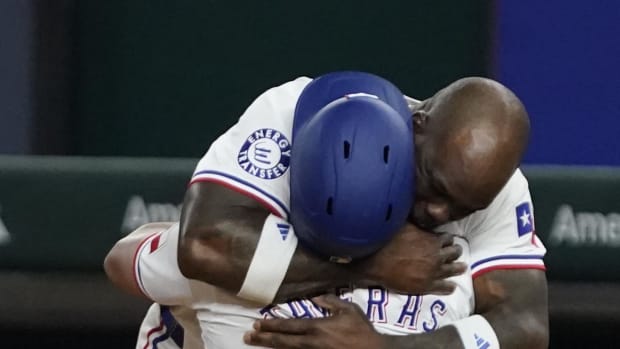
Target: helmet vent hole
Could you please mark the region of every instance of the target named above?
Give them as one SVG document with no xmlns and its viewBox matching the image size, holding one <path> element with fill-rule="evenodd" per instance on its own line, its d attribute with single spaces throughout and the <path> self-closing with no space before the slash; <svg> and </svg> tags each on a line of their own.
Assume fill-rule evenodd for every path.
<svg viewBox="0 0 620 349">
<path fill-rule="evenodd" d="M 389 152 L 390 148 L 389 145 L 385 145 L 383 149 L 383 160 L 387 165 L 389 158 Z"/>
<path fill-rule="evenodd" d="M 392 204 L 388 205 L 388 208 L 386 214 L 385 221 L 389 221 L 391 217 L 392 211 L 392 205 L 390 205 Z"/>
<path fill-rule="evenodd" d="M 332 215 L 333 213 L 333 198 L 331 197 L 329 197 L 327 201 L 327 203 L 326 210 L 329 215 Z"/>
<path fill-rule="evenodd" d="M 347 159 L 350 157 L 350 143 L 347 141 L 345 141 L 344 144 L 344 158 Z"/>
</svg>

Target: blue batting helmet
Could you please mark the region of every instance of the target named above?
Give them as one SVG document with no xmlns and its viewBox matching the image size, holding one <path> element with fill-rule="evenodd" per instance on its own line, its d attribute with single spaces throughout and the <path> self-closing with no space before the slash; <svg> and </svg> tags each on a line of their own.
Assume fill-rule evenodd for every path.
<svg viewBox="0 0 620 349">
<path fill-rule="evenodd" d="M 312 81 L 301 93 L 295 111 L 290 171 L 291 201 L 291 221 L 302 246 L 336 261 L 344 262 L 371 254 L 381 247 L 405 222 L 412 204 L 414 189 L 414 154 L 411 115 L 401 91 L 388 81 L 375 75 L 359 72 L 337 72 L 324 75 Z"/>
</svg>

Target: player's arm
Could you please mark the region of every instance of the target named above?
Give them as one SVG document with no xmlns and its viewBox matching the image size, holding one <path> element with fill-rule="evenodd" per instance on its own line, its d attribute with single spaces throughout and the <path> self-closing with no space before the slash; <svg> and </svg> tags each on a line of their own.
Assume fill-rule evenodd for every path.
<svg viewBox="0 0 620 349">
<path fill-rule="evenodd" d="M 189 280 L 182 275 L 177 264 L 177 257 L 179 234 L 179 223 L 151 223 L 141 227 L 117 243 L 112 249 L 104 262 L 106 271 L 110 279 L 115 285 L 129 293 L 145 298 L 157 303 L 168 305 L 187 305 L 194 295 L 194 290 L 207 298 L 212 286 L 201 284 L 199 289 L 193 289 Z"/>
<path fill-rule="evenodd" d="M 192 185 L 187 192 L 181 219 L 181 233 L 179 247 L 179 268 L 186 277 L 203 281 L 238 293 L 244 281 L 258 243 L 265 222 L 271 212 L 254 199 L 218 184 L 210 182 L 200 182 Z M 317 292 L 336 285 L 346 285 L 353 277 L 345 266 L 331 263 L 315 258 L 300 248 L 297 248 L 291 261 L 283 283 L 278 292 L 276 299 L 290 298 L 297 295 Z M 282 263 L 289 262 L 283 259 Z"/>
<path fill-rule="evenodd" d="M 454 326 L 447 326 L 430 333 L 405 337 L 385 336 L 386 348 L 478 348 L 483 347 L 484 343 L 489 343 L 488 348 L 517 349 L 524 348 L 538 349 L 547 348 L 549 340 L 547 298 L 547 285 L 544 271 L 533 269 L 522 270 L 500 270 L 489 272 L 473 280 L 476 299 L 476 311 L 482 318 L 474 316 L 458 322 L 458 329 Z M 497 341 L 493 339 L 496 335 Z"/>
<path fill-rule="evenodd" d="M 181 233 L 179 247 L 179 268 L 186 277 L 200 280 L 236 293 L 242 288 L 251 263 L 261 263 L 261 259 L 253 261 L 267 218 L 274 215 L 254 199 L 213 182 L 199 182 L 191 185 L 187 192 L 181 219 Z M 388 284 L 397 289 L 420 293 L 433 292 L 450 292 L 455 285 L 443 279 L 463 272 L 463 267 L 450 263 L 460 256 L 460 248 L 453 246 L 450 237 L 408 229 L 400 234 L 378 254 L 366 261 L 349 264 L 332 263 L 315 257 L 300 247 L 296 248 L 290 259 L 281 261 L 285 267 L 285 273 L 274 299 L 279 300 L 315 294 L 330 288 L 361 281 L 377 284 Z M 282 253 L 275 248 L 271 253 Z"/>
<path fill-rule="evenodd" d="M 155 223 L 149 223 L 140 227 L 116 243 L 107 254 L 104 261 L 104 269 L 108 277 L 113 284 L 124 291 L 135 296 L 146 297 L 137 285 L 134 275 L 134 259 L 139 246 L 150 236 L 168 229 L 174 223 L 170 222 L 159 222 Z"/>
<path fill-rule="evenodd" d="M 179 268 L 186 277 L 203 281 L 236 293 L 241 289 L 260 238 L 266 220 L 271 212 L 254 199 L 218 184 L 210 182 L 200 182 L 192 185 L 187 192 L 181 220 L 181 234 L 179 248 Z M 352 273 L 352 267 L 320 260 L 297 246 L 275 299 L 280 300 L 320 292 L 331 287 L 346 285 L 356 277 Z M 290 262 L 283 259 L 282 263 Z"/>
<path fill-rule="evenodd" d="M 549 339 L 547 295 L 547 283 L 544 271 L 535 269 L 524 269 L 522 270 L 500 270 L 492 271 L 478 277 L 474 281 L 474 288 L 476 296 L 476 313 L 482 314 L 494 328 L 502 348 L 547 348 Z"/>
</svg>

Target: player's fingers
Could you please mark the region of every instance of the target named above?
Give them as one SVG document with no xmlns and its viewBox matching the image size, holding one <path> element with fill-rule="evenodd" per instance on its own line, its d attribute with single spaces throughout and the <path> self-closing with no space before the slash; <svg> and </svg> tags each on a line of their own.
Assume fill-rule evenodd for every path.
<svg viewBox="0 0 620 349">
<path fill-rule="evenodd" d="M 341 299 L 337 296 L 332 294 L 326 294 L 328 295 L 323 295 L 312 298 L 312 301 L 319 306 L 328 310 L 333 314 L 337 314 L 339 310 L 343 310 L 349 308 L 352 304 Z"/>
<path fill-rule="evenodd" d="M 460 257 L 463 251 L 462 247 L 461 246 L 457 244 L 453 244 L 453 245 L 446 246 L 444 247 L 440 250 L 440 254 L 442 259 L 445 263 L 450 263 L 454 261 Z"/>
<path fill-rule="evenodd" d="M 455 262 L 453 263 L 445 264 L 440 267 L 439 276 L 443 279 L 463 274 L 467 269 L 468 267 L 466 263 L 460 262 Z"/>
<path fill-rule="evenodd" d="M 254 332 L 246 332 L 243 337 L 243 341 L 248 345 L 282 349 L 295 349 L 312 348 L 308 344 L 308 339 L 302 336 L 295 335 L 252 331 Z"/>
<path fill-rule="evenodd" d="M 440 234 L 440 238 L 441 246 L 444 247 L 449 246 L 454 244 L 454 235 L 449 233 L 442 233 Z"/>
<path fill-rule="evenodd" d="M 293 334 L 303 334 L 307 332 L 314 326 L 314 322 L 307 319 L 264 319 L 254 322 L 254 328 L 256 331 L 267 332 L 273 332 Z"/>
</svg>

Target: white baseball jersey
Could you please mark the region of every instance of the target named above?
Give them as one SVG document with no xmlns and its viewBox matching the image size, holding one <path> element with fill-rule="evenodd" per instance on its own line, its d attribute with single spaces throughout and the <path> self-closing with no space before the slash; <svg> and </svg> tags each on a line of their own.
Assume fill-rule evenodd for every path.
<svg viewBox="0 0 620 349">
<path fill-rule="evenodd" d="M 183 343 L 174 341 L 168 332 L 168 327 L 164 323 L 161 314 L 162 309 L 159 304 L 154 303 L 149 308 L 141 324 L 136 344 L 136 349 L 151 349 L 155 348 L 168 349 L 181 349 Z"/>
<path fill-rule="evenodd" d="M 490 270 L 526 268 L 544 269 L 543 257 L 546 250 L 534 232 L 533 211 L 527 181 L 518 169 L 489 207 L 458 221 L 442 226 L 438 230 L 455 234 L 464 238 L 464 253 L 461 258 L 470 264 L 470 273 L 454 278 L 458 285 L 457 291 L 449 296 L 420 296 L 396 294 L 380 288 L 345 290 L 341 296 L 359 304 L 380 333 L 404 334 L 434 330 L 455 320 L 469 316 L 474 308 L 472 279 Z M 301 91 L 312 79 L 302 77 L 266 91 L 253 102 L 236 124 L 214 142 L 196 167 L 191 183 L 206 181 L 218 183 L 257 200 L 274 214 L 285 219 L 289 217 L 289 180 L 288 176 L 294 108 Z M 260 317 L 323 317 L 325 312 L 308 300 L 291 302 L 261 309 L 254 307 L 223 291 L 205 290 L 206 285 L 184 279 L 176 266 L 159 266 L 165 258 L 148 258 L 156 253 L 175 254 L 168 260 L 176 262 L 176 250 L 172 251 L 172 243 L 167 243 L 170 251 L 166 252 L 166 244 L 159 246 L 157 251 L 147 253 L 150 243 L 145 243 L 136 258 L 136 271 L 140 286 L 151 299 L 164 304 L 183 304 L 196 310 L 203 333 L 203 339 L 208 348 L 245 348 L 241 340 L 243 333 L 251 328 L 252 319 Z M 177 238 L 166 237 L 167 242 Z M 166 234 L 175 234 L 170 229 Z"/>
<path fill-rule="evenodd" d="M 141 324 L 136 344 L 136 349 L 204 349 L 205 347 L 201 339 L 201 331 L 196 316 L 196 312 L 190 308 L 179 306 L 163 306 L 154 302 L 149 308 Z"/>
</svg>

